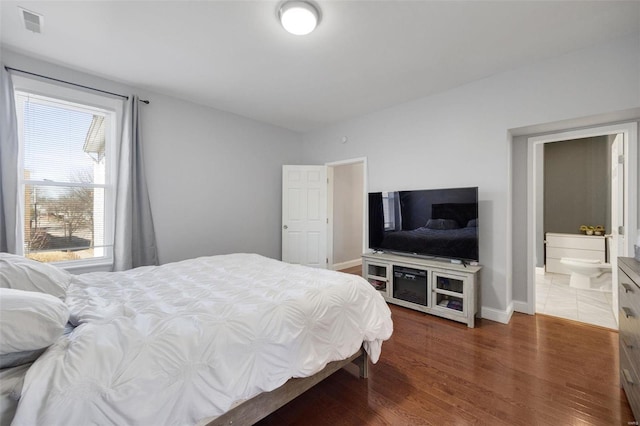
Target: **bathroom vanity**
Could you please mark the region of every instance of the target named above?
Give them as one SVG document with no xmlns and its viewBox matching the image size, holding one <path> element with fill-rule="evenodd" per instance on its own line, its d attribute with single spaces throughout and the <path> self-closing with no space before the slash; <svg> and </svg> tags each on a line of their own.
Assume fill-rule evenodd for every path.
<svg viewBox="0 0 640 426">
<path fill-rule="evenodd" d="M 625 257 L 618 257 L 619 326 L 619 348 L 620 370 L 620 382 L 624 390 L 636 420 L 640 420 L 640 298 L 640 262 L 633 258 Z"/>
<path fill-rule="evenodd" d="M 570 270 L 560 263 L 561 258 L 567 258 L 597 260 L 603 263 L 606 263 L 605 236 L 575 234 L 553 233 L 546 233 L 545 267 L 547 272 L 553 273 L 570 274 Z"/>
</svg>

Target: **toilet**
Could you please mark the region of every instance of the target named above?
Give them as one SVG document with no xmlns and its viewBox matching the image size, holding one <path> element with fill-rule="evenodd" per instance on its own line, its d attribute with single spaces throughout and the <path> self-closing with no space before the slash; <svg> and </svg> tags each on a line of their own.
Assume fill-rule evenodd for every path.
<svg viewBox="0 0 640 426">
<path fill-rule="evenodd" d="M 603 274 L 611 271 L 611 264 L 600 261 L 601 260 L 569 258 L 561 258 L 560 263 L 566 267 L 570 272 L 570 287 L 581 289 L 590 289 L 597 290 L 602 283 L 598 282 L 598 278 Z M 605 291 L 612 291 L 608 287 Z"/>
</svg>

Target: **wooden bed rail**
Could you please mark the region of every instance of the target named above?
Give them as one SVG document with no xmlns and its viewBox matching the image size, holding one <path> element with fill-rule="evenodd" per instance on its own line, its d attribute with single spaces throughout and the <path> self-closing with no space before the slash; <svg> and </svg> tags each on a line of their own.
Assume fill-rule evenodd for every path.
<svg viewBox="0 0 640 426">
<path fill-rule="evenodd" d="M 312 376 L 303 378 L 293 378 L 280 387 L 269 392 L 262 393 L 249 400 L 243 402 L 224 414 L 211 420 L 205 419 L 198 423 L 198 425 L 210 426 L 235 425 L 239 426 L 252 425 L 275 411 L 340 369 L 352 363 L 358 367 L 360 378 L 368 378 L 368 357 L 365 349 L 361 348 L 355 354 L 344 360 L 330 362 L 324 369 Z"/>
</svg>

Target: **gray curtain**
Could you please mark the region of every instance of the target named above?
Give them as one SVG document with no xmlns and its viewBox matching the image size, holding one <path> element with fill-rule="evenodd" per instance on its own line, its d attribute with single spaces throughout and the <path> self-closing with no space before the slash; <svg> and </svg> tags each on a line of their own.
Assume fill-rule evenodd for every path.
<svg viewBox="0 0 640 426">
<path fill-rule="evenodd" d="M 139 98 L 131 95 L 128 100 L 124 116 L 122 142 L 119 150 L 118 161 L 118 176 L 116 189 L 114 252 L 114 270 L 119 271 L 147 265 L 158 265 L 158 259 L 155 234 L 144 169 L 139 123 Z"/>
<path fill-rule="evenodd" d="M 1 63 L 0 76 L 0 168 L 0 251 L 18 254 L 22 254 L 23 249 L 18 243 L 19 239 L 18 234 L 22 228 L 22 209 L 18 199 L 18 157 L 19 147 L 14 92 L 11 76 Z"/>
</svg>

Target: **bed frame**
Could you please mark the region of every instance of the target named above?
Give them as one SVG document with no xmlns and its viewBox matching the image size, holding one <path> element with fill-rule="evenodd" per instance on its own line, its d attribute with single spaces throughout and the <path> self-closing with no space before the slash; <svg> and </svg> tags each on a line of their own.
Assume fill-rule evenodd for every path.
<svg viewBox="0 0 640 426">
<path fill-rule="evenodd" d="M 265 392 L 241 403 L 221 416 L 201 420 L 198 425 L 210 426 L 235 425 L 250 425 L 255 423 L 272 413 L 323 380 L 342 368 L 347 367 L 352 363 L 357 366 L 359 378 L 368 378 L 368 357 L 365 349 L 361 348 L 355 354 L 345 360 L 330 362 L 324 369 L 312 376 L 303 378 L 293 378 L 280 387 L 269 392 Z"/>
</svg>

